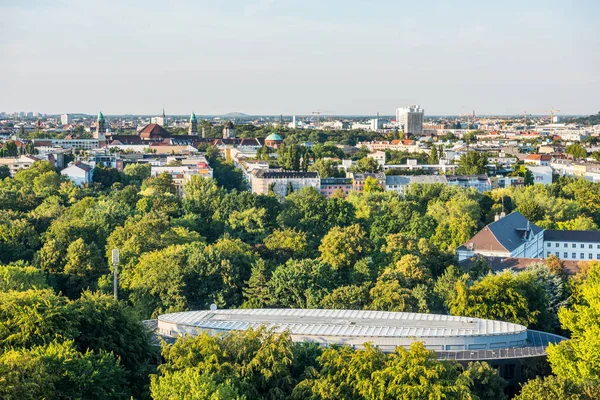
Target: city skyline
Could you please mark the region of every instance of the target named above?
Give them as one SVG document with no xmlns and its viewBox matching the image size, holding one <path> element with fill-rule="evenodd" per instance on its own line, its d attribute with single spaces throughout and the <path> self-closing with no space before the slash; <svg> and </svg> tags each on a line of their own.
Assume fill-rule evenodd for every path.
<svg viewBox="0 0 600 400">
<path fill-rule="evenodd" d="M 192 109 L 199 115 L 219 115 L 236 111 L 251 115 L 308 115 L 317 110 L 329 115 L 393 115 L 395 108 L 421 103 L 429 115 L 463 115 L 475 109 L 478 115 L 546 114 L 549 109 L 561 109 L 560 114 L 596 114 L 600 79 L 595 71 L 600 63 L 600 35 L 593 19 L 600 7 L 590 0 L 572 3 L 531 1 L 527 4 L 510 1 L 495 5 L 465 1 L 452 4 L 433 1 L 418 4 L 383 1 L 374 6 L 358 2 L 318 2 L 232 1 L 225 5 L 206 2 L 166 5 L 159 2 L 143 2 L 144 7 L 125 6 L 115 2 L 84 4 L 68 0 L 58 3 L 5 1 L 0 6 L 5 22 L 0 29 L 0 49 L 7 59 L 0 67 L 0 110 L 32 110 L 52 114 L 69 112 L 93 114 L 102 109 L 107 115 L 130 114 L 150 115 L 163 107 L 173 115 L 187 115 Z"/>
</svg>

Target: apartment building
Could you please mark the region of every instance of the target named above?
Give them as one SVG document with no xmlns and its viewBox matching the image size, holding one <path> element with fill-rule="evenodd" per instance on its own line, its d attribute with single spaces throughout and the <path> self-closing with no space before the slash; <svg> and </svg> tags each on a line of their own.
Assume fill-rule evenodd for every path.
<svg viewBox="0 0 600 400">
<path fill-rule="evenodd" d="M 250 182 L 252 192 L 258 194 L 268 194 L 270 189 L 279 196 L 284 197 L 288 194 L 290 187 L 292 191 L 297 191 L 305 187 L 313 187 L 318 191 L 320 191 L 321 180 L 317 172 L 274 171 L 270 170 L 261 169 L 252 171 Z"/>
<path fill-rule="evenodd" d="M 4 157 L 0 158 L 0 166 L 4 166 L 8 167 L 11 177 L 13 177 L 18 171 L 22 169 L 26 169 L 32 166 L 34 162 L 39 161 L 39 159 L 33 156 L 27 155 L 22 155 L 18 157 Z"/>
</svg>

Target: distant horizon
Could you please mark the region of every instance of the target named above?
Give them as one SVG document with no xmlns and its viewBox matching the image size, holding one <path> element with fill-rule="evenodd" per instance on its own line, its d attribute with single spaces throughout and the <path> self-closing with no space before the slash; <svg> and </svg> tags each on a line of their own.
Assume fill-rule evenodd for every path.
<svg viewBox="0 0 600 400">
<path fill-rule="evenodd" d="M 317 110 L 329 115 L 393 114 L 396 108 L 420 103 L 428 115 L 455 115 L 475 112 L 479 115 L 518 115 L 524 112 L 541 115 L 553 109 L 561 110 L 556 115 L 592 115 L 598 112 L 600 87 L 600 24 L 600 2 L 589 0 L 566 2 L 558 0 L 505 1 L 501 2 L 423 0 L 419 2 L 344 0 L 243 0 L 186 2 L 94 0 L 85 1 L 3 0 L 0 4 L 0 52 L 4 56 L 0 68 L 0 110 L 42 110 L 51 115 L 73 110 L 102 110 L 111 115 L 146 114 L 148 110 L 202 110 L 202 115 L 221 115 L 230 110 L 245 110 L 248 115 L 308 115 Z"/>
<path fill-rule="evenodd" d="M 220 117 L 241 118 L 259 117 L 278 118 L 282 116 L 287 119 L 294 116 L 298 117 L 315 118 L 315 115 L 309 114 L 258 114 L 238 113 L 243 115 L 232 116 L 228 113 L 222 114 L 203 114 L 194 112 L 197 117 Z M 97 113 L 68 112 L 56 113 L 47 113 L 39 111 L 0 111 L 9 116 L 15 113 L 24 112 L 38 112 L 47 116 L 59 116 L 65 114 L 79 116 L 94 117 Z M 149 118 L 161 116 L 161 113 L 152 114 L 122 113 L 108 113 L 101 111 L 105 117 L 128 117 L 126 116 Z M 319 117 L 363 117 L 376 118 L 378 114 L 329 114 L 321 113 Z M 457 117 L 468 117 L 472 114 L 425 114 L 424 118 Z M 523 117 L 523 114 L 476 114 L 475 117 Z M 554 116 L 565 117 L 586 117 L 592 115 L 596 113 L 586 114 L 567 114 L 555 113 Z M 182 113 L 170 114 L 165 111 L 165 117 L 188 118 L 192 113 Z M 549 117 L 549 114 L 542 114 L 527 114 L 527 118 L 536 117 Z M 395 117 L 395 114 L 379 114 L 379 118 L 386 118 Z"/>
</svg>

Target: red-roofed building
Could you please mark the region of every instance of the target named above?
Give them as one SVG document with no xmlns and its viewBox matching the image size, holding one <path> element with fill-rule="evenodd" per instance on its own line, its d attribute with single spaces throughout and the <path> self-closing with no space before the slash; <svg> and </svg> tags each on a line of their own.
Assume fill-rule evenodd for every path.
<svg viewBox="0 0 600 400">
<path fill-rule="evenodd" d="M 552 156 L 544 154 L 529 154 L 525 159 L 525 163 L 528 164 L 532 164 L 540 166 L 547 166 L 549 165 L 551 160 L 552 160 Z"/>
<path fill-rule="evenodd" d="M 139 133 L 140 138 L 145 141 L 161 141 L 170 137 L 170 133 L 161 126 L 157 124 L 152 123 L 145 126 Z"/>
</svg>

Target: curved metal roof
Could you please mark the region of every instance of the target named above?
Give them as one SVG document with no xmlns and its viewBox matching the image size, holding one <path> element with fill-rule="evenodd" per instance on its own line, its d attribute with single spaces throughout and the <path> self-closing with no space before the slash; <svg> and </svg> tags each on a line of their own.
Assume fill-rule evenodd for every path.
<svg viewBox="0 0 600 400">
<path fill-rule="evenodd" d="M 277 332 L 288 330 L 291 334 L 302 335 L 346 336 L 408 337 L 413 338 L 425 337 L 484 336 L 522 334 L 527 331 L 525 326 L 512 323 L 475 318 L 430 314 L 356 310 L 292 309 L 224 309 L 213 311 L 195 311 L 166 314 L 158 317 L 158 322 L 172 323 L 185 326 L 227 331 L 232 330 L 243 330 L 253 327 L 264 326 Z"/>
</svg>

